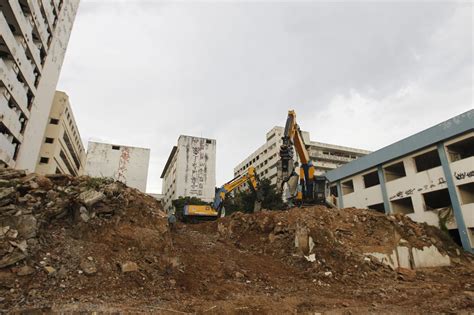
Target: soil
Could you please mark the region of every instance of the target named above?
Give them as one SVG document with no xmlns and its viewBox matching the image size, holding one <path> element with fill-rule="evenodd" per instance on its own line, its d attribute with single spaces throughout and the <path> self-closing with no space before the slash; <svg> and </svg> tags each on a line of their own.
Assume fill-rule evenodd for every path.
<svg viewBox="0 0 474 315">
<path fill-rule="evenodd" d="M 83 312 L 151 313 L 174 314 L 267 314 L 298 313 L 305 314 L 326 313 L 330 314 L 403 313 L 474 313 L 474 257 L 464 252 L 437 228 L 415 223 L 405 216 L 386 216 L 371 210 L 357 209 L 334 210 L 321 207 L 297 208 L 286 211 L 264 211 L 253 214 L 236 213 L 216 221 L 197 224 L 179 224 L 170 231 L 160 205 L 152 198 L 123 186 L 115 187 L 115 193 L 87 208 L 89 213 L 98 213 L 86 222 L 77 219 L 73 212 L 38 223 L 36 248 L 24 259 L 0 270 L 0 312 L 18 313 Z M 450 255 L 451 267 L 395 270 L 364 254 L 375 251 L 388 253 L 401 242 L 412 248 L 437 247 L 442 255 Z M 295 247 L 295 239 L 303 232 L 314 241 L 311 251 L 316 258 L 309 262 L 307 249 Z M 51 191 L 70 184 L 70 178 L 61 184 L 52 179 Z M 107 191 L 112 183 L 98 184 L 93 188 L 98 192 Z M 24 192 L 11 202 L 20 205 Z M 41 204 L 49 205 L 48 193 Z M 81 190 L 71 194 L 73 202 Z M 90 179 L 80 179 L 76 186 L 81 187 L 81 183 Z M 35 215 L 41 212 L 39 207 L 32 210 Z"/>
</svg>

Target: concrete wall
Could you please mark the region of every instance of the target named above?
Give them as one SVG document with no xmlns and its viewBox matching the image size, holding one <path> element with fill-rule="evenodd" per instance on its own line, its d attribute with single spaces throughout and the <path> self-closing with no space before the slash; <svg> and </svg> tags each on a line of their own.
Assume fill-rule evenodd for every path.
<svg viewBox="0 0 474 315">
<path fill-rule="evenodd" d="M 94 177 L 109 177 L 122 182 L 131 187 L 136 188 L 143 192 L 146 192 L 146 188 L 150 155 L 150 150 L 148 149 L 102 143 L 94 142 L 90 141 L 88 145 L 87 157 L 86 161 L 85 174 Z"/>
</svg>

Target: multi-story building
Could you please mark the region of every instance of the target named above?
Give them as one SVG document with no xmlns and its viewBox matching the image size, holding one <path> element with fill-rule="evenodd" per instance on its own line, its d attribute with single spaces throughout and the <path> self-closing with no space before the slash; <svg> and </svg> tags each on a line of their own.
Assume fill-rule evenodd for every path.
<svg viewBox="0 0 474 315">
<path fill-rule="evenodd" d="M 173 210 L 172 201 L 181 197 L 195 197 L 207 202 L 213 201 L 215 193 L 216 179 L 216 140 L 182 135 L 178 139 L 178 145 L 174 146 L 171 152 L 161 176 L 163 180 L 162 187 L 162 193 L 164 197 L 162 202 L 166 211 Z"/>
<path fill-rule="evenodd" d="M 89 141 L 86 160 L 85 174 L 92 177 L 102 177 L 111 178 L 120 181 L 129 186 L 137 189 L 143 192 L 146 192 L 150 154 L 150 149 L 119 145 L 95 142 Z"/>
<path fill-rule="evenodd" d="M 277 184 L 277 163 L 279 159 L 279 151 L 282 144 L 282 137 L 284 132 L 284 128 L 278 126 L 271 129 L 266 136 L 266 143 L 259 148 L 243 161 L 234 168 L 234 176 L 239 176 L 246 172 L 250 166 L 254 166 L 258 175 L 261 179 L 265 178 L 270 179 L 272 184 Z M 308 147 L 308 151 L 316 171 L 316 175 L 320 175 L 329 170 L 334 169 L 351 161 L 370 153 L 370 151 L 311 141 L 310 140 L 310 133 L 302 131 L 302 135 L 304 140 Z M 294 157 L 297 158 L 296 152 Z"/>
<path fill-rule="evenodd" d="M 43 142 L 40 152 L 40 158 L 35 172 L 42 174 L 69 174 L 75 176 L 81 175 L 83 171 L 85 160 L 85 150 L 78 130 L 67 94 L 58 90 L 54 97 L 47 127 L 44 135 Z"/>
<path fill-rule="evenodd" d="M 332 183 L 331 191 L 338 199 L 338 208 L 349 207 L 368 208 L 389 214 L 404 214 L 416 221 L 448 229 L 453 238 L 463 245 L 466 250 L 473 251 L 474 245 L 474 109 L 379 150 L 325 174 Z"/>
<path fill-rule="evenodd" d="M 55 91 L 73 24 L 80 0 L 52 0 L 48 1 L 14 0 L 0 0 L 0 164 L 7 166 L 34 171 L 38 162 L 42 141 Z"/>
</svg>

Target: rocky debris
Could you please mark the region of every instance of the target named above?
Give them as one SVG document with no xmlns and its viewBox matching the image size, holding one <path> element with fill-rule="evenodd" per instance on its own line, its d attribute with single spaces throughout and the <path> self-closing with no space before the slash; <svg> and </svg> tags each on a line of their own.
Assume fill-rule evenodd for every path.
<svg viewBox="0 0 474 315">
<path fill-rule="evenodd" d="M 26 175 L 24 171 L 0 169 L 0 268 L 11 266 L 35 254 L 40 248 L 40 235 L 47 225 L 62 219 L 72 219 L 75 224 L 88 224 L 97 219 L 96 224 L 103 218 L 110 218 L 124 213 L 124 209 L 129 203 L 129 199 L 134 199 L 138 192 L 120 183 L 107 179 L 101 179 L 85 177 L 76 178 L 66 175 L 59 174 L 44 176 L 33 174 Z M 166 216 L 158 209 L 147 209 L 160 217 Z"/>
<path fill-rule="evenodd" d="M 139 270 L 138 266 L 135 262 L 131 262 L 130 261 L 123 263 L 120 265 L 122 273 L 124 273 L 135 272 Z"/>
<path fill-rule="evenodd" d="M 78 200 L 86 206 L 88 207 L 92 206 L 98 202 L 99 202 L 105 199 L 106 197 L 104 193 L 96 191 L 91 189 L 80 194 Z"/>
<path fill-rule="evenodd" d="M 81 270 L 87 275 L 94 275 L 96 272 L 97 274 L 97 268 L 94 262 L 90 260 L 83 260 L 80 265 Z"/>
<path fill-rule="evenodd" d="M 216 222 L 216 230 L 222 240 L 230 240 L 238 247 L 258 253 L 266 253 L 278 258 L 291 266 L 301 266 L 316 279 L 329 278 L 333 281 L 354 281 L 358 278 L 366 278 L 371 274 L 377 277 L 384 277 L 398 267 L 413 268 L 422 264 L 416 261 L 422 259 L 429 264 L 429 259 L 406 255 L 403 265 L 397 261 L 391 262 L 393 251 L 396 260 L 398 256 L 395 251 L 399 249 L 429 255 L 427 248 L 435 248 L 440 257 L 458 257 L 459 247 L 446 235 L 440 230 L 434 227 L 413 222 L 410 218 L 402 215 L 386 216 L 375 211 L 351 208 L 340 210 L 317 206 L 308 208 L 295 208 L 288 211 L 264 211 L 252 214 L 235 213 Z M 412 280 L 415 274 L 400 268 L 398 272 L 399 277 L 407 281 Z M 464 254 L 460 260 L 468 261 L 469 257 Z"/>
<path fill-rule="evenodd" d="M 17 269 L 16 274 L 19 276 L 27 276 L 32 274 L 35 273 L 35 269 L 32 267 L 28 266 L 24 266 Z"/>
</svg>

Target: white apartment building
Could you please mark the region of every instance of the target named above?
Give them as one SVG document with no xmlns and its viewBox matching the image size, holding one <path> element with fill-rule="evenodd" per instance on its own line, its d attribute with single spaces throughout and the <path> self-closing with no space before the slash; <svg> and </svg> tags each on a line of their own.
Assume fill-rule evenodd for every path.
<svg viewBox="0 0 474 315">
<path fill-rule="evenodd" d="M 50 110 L 55 91 L 73 24 L 80 0 L 0 0 L 0 164 L 7 166 L 34 171 L 37 165 Z"/>
<path fill-rule="evenodd" d="M 445 215 L 448 219 L 444 227 L 448 229 L 452 237 L 467 250 L 472 252 L 474 247 L 474 109 L 423 131 L 327 173 L 326 175 L 332 184 L 331 191 L 338 199 L 338 208 L 351 207 L 368 208 L 389 214 L 404 214 L 416 221 L 439 227 Z"/>
<path fill-rule="evenodd" d="M 266 136 L 266 142 L 242 162 L 237 165 L 234 169 L 234 176 L 236 177 L 245 173 L 250 166 L 254 166 L 259 177 L 270 179 L 272 184 L 276 184 L 277 180 L 277 163 L 279 159 L 279 151 L 282 144 L 282 137 L 284 133 L 284 128 L 276 126 L 269 131 Z M 309 132 L 302 131 L 303 138 L 308 147 L 308 151 L 311 159 L 316 170 L 316 175 L 320 175 L 329 170 L 334 169 L 351 161 L 370 153 L 370 151 L 311 141 Z M 295 159 L 297 155 L 295 151 Z"/>
<path fill-rule="evenodd" d="M 161 176 L 163 180 L 162 187 L 162 193 L 164 196 L 162 202 L 166 211 L 173 210 L 172 201 L 181 197 L 195 197 L 207 202 L 212 202 L 215 196 L 216 178 L 216 140 L 182 135 L 178 139 L 178 145 L 174 146 L 171 152 Z"/>
<path fill-rule="evenodd" d="M 40 152 L 40 158 L 35 172 L 42 174 L 69 174 L 75 176 L 82 175 L 85 164 L 85 150 L 78 130 L 67 94 L 58 90 L 54 97 L 48 123 L 43 140 L 43 143 Z"/>
<path fill-rule="evenodd" d="M 89 141 L 86 160 L 85 175 L 102 178 L 112 178 L 122 182 L 130 187 L 135 188 L 145 193 L 146 189 L 150 156 L 150 149 L 127 146 Z"/>
</svg>

